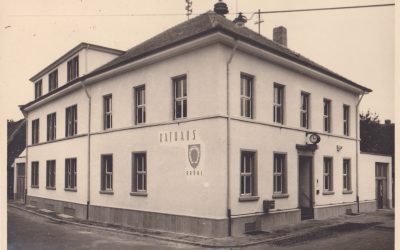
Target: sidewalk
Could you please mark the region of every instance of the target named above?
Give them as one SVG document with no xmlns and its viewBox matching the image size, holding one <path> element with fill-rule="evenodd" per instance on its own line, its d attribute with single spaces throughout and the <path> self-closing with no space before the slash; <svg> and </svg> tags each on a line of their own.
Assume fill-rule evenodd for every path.
<svg viewBox="0 0 400 250">
<path fill-rule="evenodd" d="M 47 210 L 39 209 L 35 207 L 15 202 L 9 202 L 8 206 L 23 210 L 49 219 L 55 221 L 104 230 L 153 238 L 180 243 L 184 243 L 202 247 L 217 248 L 242 247 L 255 245 L 263 243 L 269 243 L 283 246 L 295 242 L 305 241 L 309 238 L 320 238 L 328 235 L 365 229 L 372 227 L 378 228 L 384 230 L 394 230 L 394 210 L 380 210 L 375 212 L 356 215 L 346 215 L 335 218 L 323 220 L 307 220 L 295 225 L 277 227 L 270 231 L 266 232 L 259 232 L 238 237 L 213 238 L 190 235 L 181 234 L 154 230 L 138 229 L 83 220 L 60 214 Z"/>
</svg>

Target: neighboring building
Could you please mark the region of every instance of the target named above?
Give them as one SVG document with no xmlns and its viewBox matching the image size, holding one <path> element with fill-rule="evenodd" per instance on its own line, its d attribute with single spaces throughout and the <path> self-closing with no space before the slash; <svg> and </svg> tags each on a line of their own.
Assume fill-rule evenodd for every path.
<svg viewBox="0 0 400 250">
<path fill-rule="evenodd" d="M 347 209 L 369 211 L 376 209 L 376 202 L 369 193 L 359 192 L 359 181 L 374 181 L 363 178 L 364 171 L 357 171 L 358 155 L 357 130 L 359 97 L 371 91 L 319 65 L 289 49 L 223 17 L 223 1 L 215 5 L 217 13 L 211 11 L 189 20 L 159 34 L 110 61 L 96 59 L 97 65 L 87 70 L 85 75 L 79 75 L 56 89 L 21 107 L 28 124 L 27 172 L 28 176 L 27 203 L 90 220 L 147 228 L 221 237 L 241 234 L 247 231 L 264 230 L 280 224 L 295 223 L 307 218 L 324 218 L 345 213 Z M 85 52 L 74 51 L 31 79 L 35 84 L 58 68 L 59 78 L 67 79 L 65 70 L 56 65 L 70 65 L 77 52 L 81 61 Z M 280 27 L 276 32 L 280 41 L 286 41 L 286 30 Z M 92 65 L 94 59 L 87 54 L 86 64 Z"/>
<path fill-rule="evenodd" d="M 13 190 L 14 184 L 13 182 L 14 178 L 14 174 L 13 163 L 16 157 L 25 149 L 26 145 L 26 122 L 24 118 L 20 120 L 15 122 L 11 120 L 7 120 L 7 199 L 14 199 L 14 188 Z"/>
</svg>

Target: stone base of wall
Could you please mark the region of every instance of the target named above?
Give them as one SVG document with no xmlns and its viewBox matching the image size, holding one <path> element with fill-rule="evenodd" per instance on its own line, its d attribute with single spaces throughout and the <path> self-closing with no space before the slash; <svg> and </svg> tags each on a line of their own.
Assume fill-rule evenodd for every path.
<svg viewBox="0 0 400 250">
<path fill-rule="evenodd" d="M 357 203 L 355 202 L 351 202 L 353 203 L 338 204 L 323 206 L 318 206 L 314 208 L 314 218 L 317 219 L 324 219 L 328 218 L 337 217 L 341 215 L 344 215 L 349 212 L 356 213 L 357 213 Z M 369 212 L 376 211 L 376 201 L 362 201 L 364 202 L 360 202 L 360 213 L 365 212 Z"/>
<path fill-rule="evenodd" d="M 53 212 L 66 214 L 74 217 L 82 219 L 86 219 L 86 216 L 87 206 L 82 204 L 56 200 L 39 197 L 29 196 L 27 196 L 27 200 L 26 204 L 34 206 L 38 208 L 43 208 L 54 211 Z"/>
</svg>

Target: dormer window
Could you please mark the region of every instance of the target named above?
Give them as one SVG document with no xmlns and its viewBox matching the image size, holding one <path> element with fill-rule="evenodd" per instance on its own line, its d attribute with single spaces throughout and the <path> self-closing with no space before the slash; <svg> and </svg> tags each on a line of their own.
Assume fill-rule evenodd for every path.
<svg viewBox="0 0 400 250">
<path fill-rule="evenodd" d="M 42 94 L 42 80 L 38 80 L 40 81 L 35 82 L 35 90 L 34 95 L 35 93 L 35 99 L 39 98 Z"/>
<path fill-rule="evenodd" d="M 58 71 L 57 69 L 55 70 L 49 74 L 49 87 L 48 85 L 49 92 L 57 88 L 58 86 Z"/>
<path fill-rule="evenodd" d="M 77 56 L 75 57 L 69 61 L 68 60 L 67 76 L 67 80 L 68 82 L 72 80 L 73 80 L 79 76 L 79 57 Z"/>
</svg>

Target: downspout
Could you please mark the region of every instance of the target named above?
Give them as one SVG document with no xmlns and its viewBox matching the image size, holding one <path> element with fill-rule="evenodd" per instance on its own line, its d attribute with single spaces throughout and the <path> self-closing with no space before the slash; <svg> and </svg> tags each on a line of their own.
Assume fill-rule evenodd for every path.
<svg viewBox="0 0 400 250">
<path fill-rule="evenodd" d="M 91 152 L 90 148 L 91 132 L 91 97 L 89 93 L 85 84 L 85 80 L 82 80 L 81 83 L 86 95 L 88 99 L 88 133 L 87 154 L 87 171 L 88 169 L 87 176 L 87 205 L 86 210 L 87 208 L 86 215 L 86 219 L 89 220 L 89 216 L 90 198 L 90 175 L 91 171 L 90 170 L 91 162 L 90 158 Z M 87 72 L 87 51 L 89 47 L 89 45 L 87 45 L 85 52 L 85 75 Z"/>
<path fill-rule="evenodd" d="M 357 209 L 357 213 L 360 213 L 360 209 L 359 192 L 359 155 L 360 145 L 359 124 L 359 105 L 365 94 L 365 92 L 362 92 L 362 94 L 358 101 L 356 105 L 356 112 L 355 116 L 356 120 L 356 162 L 356 195 Z"/>
<path fill-rule="evenodd" d="M 229 79 L 230 69 L 230 65 L 237 49 L 238 44 L 238 40 L 236 38 L 235 41 L 234 47 L 226 64 L 227 94 L 227 206 L 228 228 L 228 236 L 231 236 L 231 230 L 232 226 L 231 216 L 230 195 L 230 159 L 231 152 L 230 131 L 231 122 L 230 109 L 230 88 Z"/>
<path fill-rule="evenodd" d="M 24 202 L 25 206 L 27 202 L 27 176 L 28 170 L 27 172 L 28 166 L 28 144 L 29 140 L 28 133 L 29 130 L 28 125 L 28 116 L 26 112 L 24 111 L 22 111 L 25 121 L 25 136 L 26 134 L 25 143 L 26 143 L 25 147 L 26 151 L 25 166 L 25 177 L 24 198 Z M 16 182 L 17 172 L 17 167 L 15 166 L 14 182 L 15 180 Z"/>
</svg>

